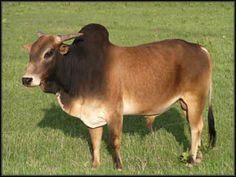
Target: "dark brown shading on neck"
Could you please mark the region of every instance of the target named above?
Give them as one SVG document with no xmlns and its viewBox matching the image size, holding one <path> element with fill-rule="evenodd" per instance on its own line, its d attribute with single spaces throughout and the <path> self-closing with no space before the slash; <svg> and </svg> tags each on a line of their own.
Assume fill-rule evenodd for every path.
<svg viewBox="0 0 236 177">
<path fill-rule="evenodd" d="M 95 24 L 90 24 L 81 29 L 80 32 L 84 33 L 84 35 L 74 40 L 70 47 L 70 51 L 67 55 L 63 56 L 59 55 L 56 68 L 56 81 L 66 92 L 72 96 L 92 96 L 103 95 L 104 88 L 105 84 L 104 72 L 105 68 L 106 52 L 105 52 L 110 43 L 108 39 L 108 32 L 103 26 Z"/>
</svg>

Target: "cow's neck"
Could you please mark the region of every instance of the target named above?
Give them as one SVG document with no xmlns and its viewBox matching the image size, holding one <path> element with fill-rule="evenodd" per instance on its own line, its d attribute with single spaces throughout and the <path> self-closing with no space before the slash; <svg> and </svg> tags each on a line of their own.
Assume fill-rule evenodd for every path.
<svg viewBox="0 0 236 177">
<path fill-rule="evenodd" d="M 80 97 L 81 96 L 92 96 L 102 94 L 101 91 L 102 92 L 105 83 L 104 82 L 103 70 L 104 66 L 104 60 L 101 55 L 96 57 L 97 56 L 90 56 L 91 54 L 86 55 L 76 53 L 72 53 L 73 51 L 67 55 L 58 57 L 58 59 L 56 71 L 56 81 L 57 83 L 63 90 L 65 92 L 72 96 Z"/>
</svg>

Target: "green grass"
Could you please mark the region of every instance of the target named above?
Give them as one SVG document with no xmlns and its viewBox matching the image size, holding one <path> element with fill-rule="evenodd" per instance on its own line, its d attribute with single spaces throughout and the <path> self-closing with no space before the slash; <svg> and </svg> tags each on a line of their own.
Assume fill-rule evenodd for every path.
<svg viewBox="0 0 236 177">
<path fill-rule="evenodd" d="M 234 6 L 233 2 L 217 2 L 213 3 L 205 2 L 110 2 L 92 3 L 78 2 L 70 3 L 34 2 L 3 2 L 2 7 L 2 137 L 2 174 L 7 175 L 30 175 L 43 174 L 48 175 L 77 174 L 81 175 L 90 174 L 126 174 L 187 175 L 191 174 L 212 175 L 234 175 L 234 120 L 233 95 L 234 54 L 233 46 L 234 42 L 233 23 Z M 109 30 L 111 42 L 124 46 L 128 46 L 170 38 L 179 38 L 204 45 L 211 53 L 213 60 L 213 106 L 215 117 L 217 133 L 217 144 L 215 149 L 205 153 L 203 163 L 190 169 L 178 159 L 180 155 L 190 147 L 190 135 L 187 122 L 182 116 L 178 104 L 155 120 L 153 135 L 146 128 L 144 118 L 137 116 L 125 118 L 123 131 L 121 151 L 124 167 L 122 172 L 116 171 L 113 167 L 108 141 L 108 132 L 106 126 L 103 138 L 101 150 L 102 166 L 95 170 L 91 170 L 91 149 L 88 131 L 83 123 L 78 119 L 70 117 L 59 108 L 55 96 L 43 93 L 39 88 L 31 89 L 25 88 L 21 83 L 21 77 L 24 73 L 28 60 L 28 55 L 21 46 L 36 40 L 36 32 L 40 30 L 46 33 L 55 34 L 64 34 L 76 32 L 83 26 L 93 22 L 103 24 Z M 207 119 L 204 120 L 203 144 L 208 145 Z"/>
</svg>

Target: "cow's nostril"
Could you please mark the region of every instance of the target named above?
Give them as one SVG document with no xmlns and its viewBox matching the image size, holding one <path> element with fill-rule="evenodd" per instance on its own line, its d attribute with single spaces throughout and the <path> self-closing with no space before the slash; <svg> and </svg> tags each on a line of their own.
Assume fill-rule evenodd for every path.
<svg viewBox="0 0 236 177">
<path fill-rule="evenodd" d="M 23 77 L 22 80 L 22 84 L 25 85 L 30 85 L 31 81 L 32 83 L 32 78 L 30 77 Z"/>
</svg>

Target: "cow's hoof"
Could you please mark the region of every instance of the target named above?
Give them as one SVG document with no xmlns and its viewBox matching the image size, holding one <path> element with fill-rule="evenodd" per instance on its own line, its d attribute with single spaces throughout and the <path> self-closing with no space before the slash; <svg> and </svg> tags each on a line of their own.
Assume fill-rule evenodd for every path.
<svg viewBox="0 0 236 177">
<path fill-rule="evenodd" d="M 116 170 L 121 172 L 122 170 L 122 168 L 116 168 L 118 169 Z"/>
<path fill-rule="evenodd" d="M 187 160 L 186 166 L 190 168 L 191 168 L 196 165 L 195 161 L 191 160 L 189 160 L 188 162 Z"/>
<path fill-rule="evenodd" d="M 115 167 L 118 171 L 122 171 L 122 167 L 123 168 L 121 163 L 117 163 L 116 162 Z"/>
<path fill-rule="evenodd" d="M 93 169 L 97 169 L 100 165 L 100 162 L 95 162 L 97 161 L 93 162 L 92 163 L 92 167 Z"/>
<path fill-rule="evenodd" d="M 201 152 L 199 151 L 197 154 L 197 155 L 196 159 L 193 159 L 191 155 L 188 160 L 187 159 L 187 163 L 186 166 L 190 167 L 190 168 L 194 166 L 195 165 L 199 164 L 202 160 L 203 157 Z"/>
<path fill-rule="evenodd" d="M 202 151 L 198 151 L 197 156 L 195 162 L 196 163 L 200 163 L 202 161 L 203 157 L 202 153 L 200 152 Z"/>
<path fill-rule="evenodd" d="M 121 164 L 116 164 L 116 167 L 117 171 L 122 171 L 122 167 L 123 168 Z"/>
<path fill-rule="evenodd" d="M 114 165 L 116 170 L 121 171 L 122 171 L 122 162 L 120 158 L 116 158 L 115 160 L 114 158 Z"/>
</svg>

